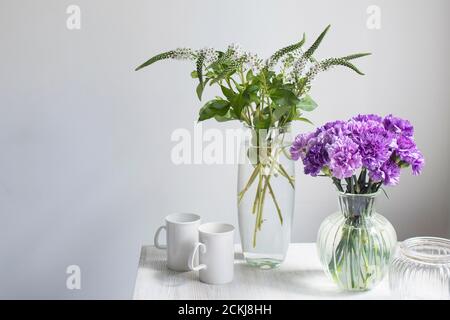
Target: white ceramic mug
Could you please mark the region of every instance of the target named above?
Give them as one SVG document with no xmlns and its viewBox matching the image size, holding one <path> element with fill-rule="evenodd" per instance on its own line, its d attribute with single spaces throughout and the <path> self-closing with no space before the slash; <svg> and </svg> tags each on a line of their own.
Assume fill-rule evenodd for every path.
<svg viewBox="0 0 450 320">
<path fill-rule="evenodd" d="M 234 271 L 234 226 L 222 223 L 207 223 L 201 225 L 198 229 L 200 242 L 196 243 L 189 256 L 188 265 L 191 270 L 199 271 L 199 275 L 200 281 L 211 284 L 225 284 L 233 281 Z M 199 254 L 200 265 L 196 265 L 197 250 Z"/>
<path fill-rule="evenodd" d="M 188 262 L 187 264 L 190 252 L 194 246 L 198 241 L 198 228 L 201 222 L 200 216 L 190 213 L 175 213 L 167 216 L 165 219 L 166 225 L 158 228 L 154 237 L 154 244 L 157 249 L 167 249 L 167 265 L 169 269 L 177 271 L 189 271 Z M 164 228 L 166 231 L 166 244 L 164 245 L 159 243 L 159 237 L 160 233 Z"/>
</svg>

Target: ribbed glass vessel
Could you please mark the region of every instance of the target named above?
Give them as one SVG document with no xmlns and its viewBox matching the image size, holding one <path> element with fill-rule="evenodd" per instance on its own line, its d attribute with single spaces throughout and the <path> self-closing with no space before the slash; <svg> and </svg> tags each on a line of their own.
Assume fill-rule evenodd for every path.
<svg viewBox="0 0 450 320">
<path fill-rule="evenodd" d="M 322 265 L 328 276 L 342 289 L 352 291 L 361 291 L 371 289 L 383 279 L 386 274 L 396 246 L 396 233 L 389 221 L 375 211 L 375 203 L 378 193 L 370 194 L 353 194 L 339 193 L 339 203 L 340 211 L 333 214 L 325 219 L 320 227 L 317 242 L 317 247 Z"/>
<path fill-rule="evenodd" d="M 274 268 L 278 266 L 284 261 L 290 241 L 295 195 L 295 178 L 294 163 L 290 156 L 289 149 L 292 142 L 290 126 L 278 128 L 271 128 L 267 130 L 262 130 L 246 127 L 240 146 L 240 159 L 238 170 L 237 196 L 239 219 L 239 228 L 243 254 L 248 264 L 252 266 L 267 269 Z"/>
<path fill-rule="evenodd" d="M 400 249 L 398 254 L 391 264 L 389 274 L 389 283 L 391 291 L 396 298 L 401 299 L 450 299 L 450 240 L 448 239 L 429 237 L 419 237 L 406 240 L 400 244 Z"/>
</svg>

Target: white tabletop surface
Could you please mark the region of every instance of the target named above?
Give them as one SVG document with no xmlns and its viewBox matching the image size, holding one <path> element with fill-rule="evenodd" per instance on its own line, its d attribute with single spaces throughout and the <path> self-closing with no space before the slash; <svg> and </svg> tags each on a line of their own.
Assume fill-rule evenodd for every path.
<svg viewBox="0 0 450 320">
<path fill-rule="evenodd" d="M 164 250 L 159 250 L 152 246 L 142 246 L 141 253 L 134 291 L 134 299 L 251 299 L 265 299 L 269 300 L 284 299 L 391 299 L 387 281 L 387 277 L 375 288 L 370 291 L 357 293 L 340 291 L 334 283 L 327 278 L 321 267 L 314 243 L 291 244 L 285 261 L 279 268 L 271 270 L 259 270 L 246 265 L 240 252 L 240 247 L 236 245 L 235 273 L 233 282 L 225 285 L 210 285 L 199 282 L 197 272 L 175 272 L 166 268 L 166 254 Z"/>
</svg>

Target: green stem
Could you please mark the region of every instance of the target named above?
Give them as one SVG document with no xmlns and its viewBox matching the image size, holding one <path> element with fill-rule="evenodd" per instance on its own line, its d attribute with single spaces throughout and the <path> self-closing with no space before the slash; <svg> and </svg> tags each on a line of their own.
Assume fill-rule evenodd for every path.
<svg viewBox="0 0 450 320">
<path fill-rule="evenodd" d="M 264 185 L 261 190 L 258 207 L 258 217 L 256 227 L 258 229 L 255 229 L 261 231 L 263 212 L 264 204 L 265 200 L 265 196 L 267 189 L 267 178 L 266 181 Z"/>
<path fill-rule="evenodd" d="M 265 197 L 266 191 L 267 193 L 268 186 L 274 170 L 276 161 L 273 159 L 271 163 L 271 166 L 268 174 L 265 178 L 265 182 L 264 187 L 262 191 L 262 195 L 260 201 L 260 209 L 261 213 L 260 216 L 259 229 L 261 228 L 262 220 L 262 211 L 264 203 Z M 278 155 L 279 151 L 278 153 L 277 151 L 274 158 L 276 159 Z"/>
<path fill-rule="evenodd" d="M 361 193 L 363 193 L 365 192 L 366 182 L 366 168 L 363 167 L 361 170 L 358 180 L 359 187 L 361 191 Z"/>
<path fill-rule="evenodd" d="M 260 190 L 262 185 L 262 181 L 260 172 L 258 172 L 259 178 L 259 180 L 256 191 L 255 198 L 252 209 L 252 213 L 255 214 L 257 209 L 257 205 L 259 200 Z M 261 169 L 258 170 L 261 171 Z"/>
<path fill-rule="evenodd" d="M 295 189 L 295 179 L 289 176 L 289 175 L 282 165 L 283 164 L 276 164 L 282 176 L 284 176 L 289 182 L 293 189 Z M 273 161 L 275 161 L 274 159 Z"/>
<path fill-rule="evenodd" d="M 249 120 L 249 126 L 252 127 L 253 125 L 251 114 L 250 108 L 251 108 L 250 106 L 246 106 L 245 108 L 247 113 L 247 117 Z"/>
<path fill-rule="evenodd" d="M 256 164 L 255 168 L 249 179 L 243 189 L 239 192 L 238 197 L 238 204 L 240 203 L 243 197 L 253 183 L 258 173 L 259 167 L 260 169 L 260 164 Z"/>
<path fill-rule="evenodd" d="M 369 180 L 366 193 L 371 193 L 372 188 L 373 184 L 373 182 L 369 177 Z"/>
<path fill-rule="evenodd" d="M 260 182 L 258 186 L 257 193 L 256 198 L 257 196 L 257 206 L 255 222 L 253 237 L 253 246 L 255 249 L 256 245 L 256 235 L 257 233 L 260 216 L 260 206 L 259 208 L 260 202 L 260 196 L 261 198 L 260 190 L 260 186 L 262 179 L 262 175 L 261 170 L 259 170 L 259 180 Z"/>
<path fill-rule="evenodd" d="M 352 193 L 353 195 L 354 191 L 353 185 L 352 183 L 352 179 L 350 178 L 345 178 L 347 185 L 347 191 L 348 193 Z"/>
<path fill-rule="evenodd" d="M 341 182 L 341 180 L 337 178 L 333 177 L 332 176 L 332 180 L 334 184 L 335 184 L 337 188 L 340 192 L 344 192 Z"/>
<path fill-rule="evenodd" d="M 373 192 L 377 192 L 380 188 L 382 184 L 382 182 L 378 182 L 380 183 L 377 183 L 373 186 L 372 191 Z"/>
<path fill-rule="evenodd" d="M 278 215 L 280 220 L 281 226 L 283 223 L 283 218 L 281 212 L 281 210 L 276 199 L 275 195 L 271 186 L 269 182 L 268 184 L 269 192 L 272 198 L 274 203 L 277 210 Z"/>
<path fill-rule="evenodd" d="M 246 83 L 245 78 L 243 73 L 242 68 L 239 69 L 239 73 L 241 80 L 242 84 L 245 84 Z"/>
<path fill-rule="evenodd" d="M 357 194 L 361 193 L 360 192 L 360 187 L 357 181 L 356 175 L 354 175 L 352 176 L 354 183 L 354 187 Z"/>
<path fill-rule="evenodd" d="M 259 198 L 258 200 L 256 221 L 253 238 L 253 246 L 256 247 L 256 234 L 258 230 L 261 230 L 262 222 L 263 211 L 265 199 L 265 197 L 272 174 L 275 167 L 275 162 L 277 162 L 273 159 L 276 159 L 280 151 L 276 151 L 272 161 L 271 164 L 270 170 L 268 174 L 265 178 L 265 181 L 264 186 L 260 192 Z M 263 166 L 260 171 L 260 175 L 262 170 L 264 170 L 264 166 Z"/>
</svg>

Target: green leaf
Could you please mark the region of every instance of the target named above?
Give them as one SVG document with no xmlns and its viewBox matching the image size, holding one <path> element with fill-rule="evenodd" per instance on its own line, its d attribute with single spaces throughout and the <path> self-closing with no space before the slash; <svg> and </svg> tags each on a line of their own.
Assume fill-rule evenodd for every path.
<svg viewBox="0 0 450 320">
<path fill-rule="evenodd" d="M 230 108 L 225 115 L 215 115 L 214 118 L 216 121 L 221 122 L 231 121 L 232 120 L 236 120 L 236 118 L 234 114 Z"/>
<path fill-rule="evenodd" d="M 257 104 L 259 103 L 259 98 L 257 94 L 260 89 L 260 87 L 252 84 L 246 87 L 245 88 L 242 92 L 242 96 L 245 101 L 245 104 L 250 104 L 253 102 Z"/>
<path fill-rule="evenodd" d="M 204 89 L 204 85 L 201 83 L 200 82 L 197 86 L 196 91 L 198 97 L 201 102 L 202 94 Z"/>
<path fill-rule="evenodd" d="M 226 65 L 222 71 L 211 81 L 211 85 L 215 83 L 230 77 L 236 72 L 238 65 L 236 62 L 233 62 L 228 65 Z"/>
<path fill-rule="evenodd" d="M 286 106 L 281 106 L 274 109 L 273 114 L 273 122 L 279 121 L 278 120 L 282 117 L 288 115 L 291 110 L 291 106 L 285 105 Z"/>
<path fill-rule="evenodd" d="M 251 82 L 254 77 L 253 71 L 251 69 L 247 72 L 246 77 L 247 82 Z"/>
<path fill-rule="evenodd" d="M 218 114 L 225 115 L 228 110 L 230 105 L 229 101 L 225 100 L 218 99 L 214 100 L 213 100 L 211 105 L 209 106 L 213 109 L 218 111 Z"/>
<path fill-rule="evenodd" d="M 403 169 L 404 168 L 408 168 L 410 165 L 406 162 L 402 161 L 398 161 L 397 165 L 401 168 Z"/>
<path fill-rule="evenodd" d="M 196 78 L 198 78 L 198 74 L 196 70 L 195 70 L 191 72 L 191 77 L 195 79 Z"/>
<path fill-rule="evenodd" d="M 300 99 L 296 106 L 300 109 L 304 111 L 312 111 L 317 108 L 318 105 L 317 104 L 307 93 L 302 99 Z"/>
<path fill-rule="evenodd" d="M 264 115 L 257 110 L 254 114 L 254 127 L 257 129 L 267 129 L 269 128 L 271 124 L 270 117 Z"/>
<path fill-rule="evenodd" d="M 161 60 L 168 59 L 172 57 L 174 53 L 173 49 L 172 51 L 165 52 L 154 56 L 136 68 L 135 71 L 137 71 L 154 63 Z"/>
<path fill-rule="evenodd" d="M 221 87 L 222 92 L 227 99 L 231 102 L 235 98 L 236 94 L 235 92 L 234 94 L 234 91 L 226 87 L 222 86 Z"/>
<path fill-rule="evenodd" d="M 199 113 L 199 117 L 198 122 L 203 121 L 211 118 L 214 117 L 215 113 L 213 109 L 209 108 L 212 103 L 212 101 L 208 101 L 200 110 Z"/>
<path fill-rule="evenodd" d="M 328 31 L 330 29 L 331 25 L 328 25 L 325 29 L 319 36 L 316 40 L 311 46 L 305 53 L 305 57 L 310 58 L 314 53 L 317 49 Z"/>
<path fill-rule="evenodd" d="M 244 88 L 242 92 L 236 93 L 232 91 L 233 95 L 232 98 L 230 92 L 226 90 L 223 92 L 230 102 L 231 105 L 239 119 L 241 118 L 241 114 L 243 109 L 248 106 L 252 103 L 259 104 L 259 98 L 257 94 L 259 87 L 255 85 L 249 85 Z"/>
<path fill-rule="evenodd" d="M 280 106 L 291 106 L 299 104 L 299 100 L 295 94 L 290 90 L 279 88 L 270 91 L 270 97 L 274 103 Z"/>
<path fill-rule="evenodd" d="M 305 122 L 309 124 L 313 125 L 315 124 L 308 119 L 303 117 L 296 117 L 291 120 L 293 121 L 298 121 Z"/>
<path fill-rule="evenodd" d="M 216 99 L 215 100 L 211 100 L 206 103 L 200 110 L 199 113 L 199 117 L 198 121 L 203 121 L 211 118 L 217 116 L 225 116 L 228 111 L 230 107 L 229 101 Z"/>
</svg>

